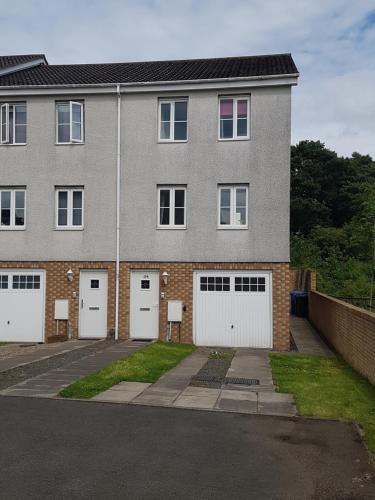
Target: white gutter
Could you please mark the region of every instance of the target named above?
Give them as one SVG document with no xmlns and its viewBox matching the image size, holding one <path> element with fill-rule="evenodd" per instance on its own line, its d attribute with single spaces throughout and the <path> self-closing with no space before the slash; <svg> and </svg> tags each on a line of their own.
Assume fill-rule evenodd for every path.
<svg viewBox="0 0 375 500">
<path fill-rule="evenodd" d="M 118 340 L 119 336 L 119 303 L 120 269 L 120 200 L 121 188 L 120 184 L 121 176 L 121 98 L 120 85 L 116 85 L 117 97 L 117 147 L 116 178 L 116 258 L 115 271 L 116 275 L 115 282 L 115 340 Z"/>
</svg>

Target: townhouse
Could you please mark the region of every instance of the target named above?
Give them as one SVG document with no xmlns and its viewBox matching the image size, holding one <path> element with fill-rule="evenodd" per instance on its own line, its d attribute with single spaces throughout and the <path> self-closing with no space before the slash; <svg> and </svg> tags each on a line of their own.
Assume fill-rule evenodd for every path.
<svg viewBox="0 0 375 500">
<path fill-rule="evenodd" d="M 99 64 L 49 65 L 44 55 L 0 56 L 0 211 L 0 341 L 49 342 L 70 338 L 160 338 L 203 345 L 244 346 L 289 350 L 289 204 L 291 87 L 297 84 L 298 72 L 290 54 L 210 59 Z"/>
</svg>

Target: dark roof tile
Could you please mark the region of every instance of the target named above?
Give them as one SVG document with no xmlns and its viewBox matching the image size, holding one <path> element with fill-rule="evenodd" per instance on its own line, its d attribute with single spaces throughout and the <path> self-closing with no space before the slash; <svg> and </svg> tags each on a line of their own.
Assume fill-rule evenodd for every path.
<svg viewBox="0 0 375 500">
<path fill-rule="evenodd" d="M 24 86 L 77 85 L 81 84 L 86 85 L 123 83 L 135 83 L 208 79 L 221 79 L 243 77 L 261 77 L 275 75 L 297 74 L 298 71 L 290 54 L 277 54 L 273 55 L 204 59 L 118 63 L 92 64 L 60 65 L 42 65 L 0 77 L 0 86 Z"/>
</svg>

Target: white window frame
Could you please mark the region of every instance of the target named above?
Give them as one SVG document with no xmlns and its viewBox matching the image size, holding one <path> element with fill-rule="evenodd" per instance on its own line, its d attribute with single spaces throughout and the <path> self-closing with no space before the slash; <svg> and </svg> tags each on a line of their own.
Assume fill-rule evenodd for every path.
<svg viewBox="0 0 375 500">
<path fill-rule="evenodd" d="M 158 106 L 158 142 L 163 143 L 184 143 L 188 142 L 188 138 L 189 130 L 188 131 L 189 123 L 189 106 L 187 98 L 177 98 L 175 99 L 159 99 Z M 182 139 L 174 140 L 175 110 L 175 102 L 186 102 L 187 106 L 187 114 L 186 127 L 187 125 L 186 134 L 186 139 Z M 170 112 L 170 138 L 168 139 L 161 138 L 161 104 L 170 104 L 171 107 Z"/>
<path fill-rule="evenodd" d="M 80 101 L 56 101 L 55 106 L 56 128 L 56 145 L 77 144 L 84 144 L 84 133 L 85 129 L 84 124 L 84 102 Z M 69 126 L 70 130 L 69 131 L 70 141 L 66 142 L 59 142 L 58 137 L 58 128 L 59 124 L 58 117 L 58 106 L 61 104 L 66 104 L 69 103 L 69 115 L 70 113 L 69 122 Z M 73 105 L 77 105 L 80 107 L 81 115 L 81 139 L 79 140 L 72 138 L 73 122 Z"/>
<path fill-rule="evenodd" d="M 239 95 L 235 96 L 232 95 L 228 96 L 220 96 L 218 103 L 218 141 L 231 141 L 250 140 L 250 96 L 246 95 Z M 220 104 L 222 100 L 228 100 L 233 99 L 233 136 L 229 138 L 221 138 L 220 133 L 221 125 Z M 247 100 L 247 132 L 246 136 L 237 136 L 237 104 L 239 100 Z"/>
<path fill-rule="evenodd" d="M 26 107 L 26 102 L 12 102 L 10 104 L 9 102 L 1 104 L 0 109 L 0 145 L 22 146 L 28 144 L 25 142 L 16 142 L 16 115 L 15 108 L 22 105 Z M 13 142 L 10 142 L 9 125 L 9 117 L 11 108 L 13 108 L 13 123 L 12 130 Z M 5 113 L 6 133 L 5 140 L 3 140 L 2 127 L 3 129 L 3 109 L 5 109 Z M 26 131 L 27 135 L 27 108 L 26 110 L 26 125 L 25 123 Z"/>
<path fill-rule="evenodd" d="M 180 186 L 176 185 L 172 186 L 170 185 L 164 186 L 160 185 L 162 186 L 158 186 L 157 195 L 158 199 L 157 206 L 157 229 L 171 229 L 175 230 L 182 229 L 186 229 L 186 224 L 187 200 L 187 190 L 186 186 Z M 160 223 L 160 190 L 170 190 L 170 204 L 169 208 L 170 212 L 170 222 L 168 225 Z M 184 190 L 184 225 L 175 225 L 175 190 Z M 180 206 L 176 208 L 181 208 Z"/>
<path fill-rule="evenodd" d="M 55 230 L 84 230 L 84 188 L 66 188 L 63 187 L 55 189 Z M 82 192 L 82 225 L 73 225 L 73 192 Z M 58 225 L 59 197 L 59 192 L 67 192 L 67 225 Z"/>
<path fill-rule="evenodd" d="M 244 230 L 248 229 L 249 209 L 249 186 L 245 184 L 239 184 L 235 185 L 218 185 L 217 204 L 217 225 L 218 229 L 240 230 Z M 246 189 L 246 224 L 237 224 L 235 219 L 236 209 L 236 189 Z M 230 224 L 220 224 L 221 204 L 221 190 L 230 190 Z"/>
<path fill-rule="evenodd" d="M 22 189 L 6 188 L 5 187 L 0 189 L 0 218 L 1 216 L 1 198 L 2 192 L 11 192 L 11 209 L 10 207 L 11 215 L 11 223 L 9 226 L 5 226 L 1 225 L 1 220 L 0 223 L 0 231 L 7 231 L 12 230 L 10 231 L 25 230 L 26 228 L 26 189 Z M 20 192 L 24 193 L 24 225 L 15 225 L 15 215 L 16 208 L 15 204 L 16 198 L 16 192 Z"/>
</svg>

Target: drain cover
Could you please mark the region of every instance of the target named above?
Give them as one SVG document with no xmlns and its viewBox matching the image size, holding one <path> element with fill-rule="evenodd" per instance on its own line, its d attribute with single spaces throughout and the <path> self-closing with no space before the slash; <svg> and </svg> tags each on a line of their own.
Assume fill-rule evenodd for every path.
<svg viewBox="0 0 375 500">
<path fill-rule="evenodd" d="M 249 385 L 259 385 L 259 380 L 257 379 L 238 378 L 232 377 L 226 377 L 224 381 L 225 384 L 230 384 Z"/>
<path fill-rule="evenodd" d="M 222 379 L 218 377 L 210 375 L 200 374 L 197 375 L 192 377 L 192 380 L 203 382 L 221 382 Z"/>
</svg>

